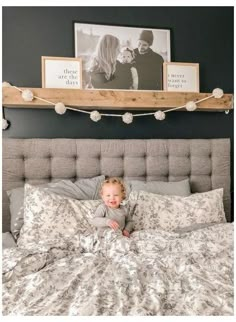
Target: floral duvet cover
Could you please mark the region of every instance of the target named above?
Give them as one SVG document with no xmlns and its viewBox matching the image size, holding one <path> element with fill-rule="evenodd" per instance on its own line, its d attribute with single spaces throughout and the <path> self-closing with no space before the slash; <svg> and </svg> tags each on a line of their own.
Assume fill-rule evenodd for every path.
<svg viewBox="0 0 236 322">
<path fill-rule="evenodd" d="M 27 249 L 19 248 L 10 248 L 3 251 L 2 315 L 141 315 L 233 315 L 233 223 L 222 223 L 184 233 L 167 232 L 162 230 L 143 230 L 132 233 L 130 240 L 119 233 L 108 229 L 103 236 L 98 238 L 96 234 L 74 236 L 73 239 L 61 240 L 53 240 L 48 244 L 41 243 L 28 245 Z"/>
</svg>

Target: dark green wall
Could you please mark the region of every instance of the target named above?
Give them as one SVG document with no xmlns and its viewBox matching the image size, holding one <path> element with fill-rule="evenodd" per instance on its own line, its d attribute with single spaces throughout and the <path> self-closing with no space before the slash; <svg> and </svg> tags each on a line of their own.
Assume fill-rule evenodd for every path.
<svg viewBox="0 0 236 322">
<path fill-rule="evenodd" d="M 172 61 L 189 62 L 198 62 L 200 66 L 200 92 L 211 92 L 214 88 L 219 87 L 223 89 L 225 93 L 233 93 L 233 7 L 3 7 L 3 81 L 7 81 L 17 86 L 28 87 L 41 87 L 41 56 L 51 56 L 74 57 L 74 47 L 73 21 L 157 28 L 170 28 L 172 37 Z M 59 116 L 52 110 L 5 109 L 5 117 L 11 122 L 11 126 L 8 130 L 3 132 L 3 137 L 41 137 L 116 138 L 202 138 L 233 137 L 233 114 L 198 112 L 173 112 L 168 114 L 165 122 L 158 122 L 151 116 L 136 118 L 132 125 L 126 125 L 118 118 L 104 118 L 98 123 L 91 122 L 87 115 L 69 111 L 63 116 Z"/>
</svg>

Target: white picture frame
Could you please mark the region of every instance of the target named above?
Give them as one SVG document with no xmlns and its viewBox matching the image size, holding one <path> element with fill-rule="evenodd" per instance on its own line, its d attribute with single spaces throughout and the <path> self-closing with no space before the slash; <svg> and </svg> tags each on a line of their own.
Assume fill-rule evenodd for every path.
<svg viewBox="0 0 236 322">
<path fill-rule="evenodd" d="M 83 89 L 90 88 L 89 71 L 89 64 L 95 52 L 100 39 L 107 34 L 114 36 L 118 38 L 122 47 L 128 47 L 133 50 L 136 48 L 140 33 L 144 30 L 148 30 L 152 31 L 153 35 L 153 41 L 151 48 L 154 52 L 161 56 L 166 63 L 171 61 L 171 29 L 163 29 L 143 27 L 118 26 L 112 25 L 97 24 L 74 22 L 74 23 L 74 37 L 75 53 L 75 57 L 81 57 L 83 61 L 83 82 L 82 87 Z M 163 72 L 161 67 L 160 75 L 161 81 L 160 88 L 157 88 L 158 91 L 163 89 L 162 79 L 163 81 Z M 149 88 L 149 83 L 146 89 L 149 90 L 154 90 L 153 88 Z M 149 64 L 152 64 L 151 60 Z M 109 89 L 110 87 L 106 88 Z"/>
<path fill-rule="evenodd" d="M 199 86 L 200 88 L 199 79 L 199 64 L 197 63 L 170 62 L 169 62 L 163 62 L 163 87 L 164 91 L 183 92 L 199 92 Z"/>
<path fill-rule="evenodd" d="M 66 57 L 41 56 L 42 81 L 42 88 L 55 88 L 82 89 L 82 58 Z"/>
</svg>

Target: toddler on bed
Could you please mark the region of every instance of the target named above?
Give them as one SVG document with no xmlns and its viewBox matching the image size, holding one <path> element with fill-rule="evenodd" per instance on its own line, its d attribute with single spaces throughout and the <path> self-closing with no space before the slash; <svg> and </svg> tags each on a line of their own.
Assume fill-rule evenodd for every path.
<svg viewBox="0 0 236 322">
<path fill-rule="evenodd" d="M 123 236 L 130 237 L 130 234 L 133 228 L 133 222 L 132 218 L 125 207 L 120 204 L 125 199 L 126 193 L 124 184 L 121 179 L 115 178 L 109 178 L 102 183 L 101 190 L 101 195 L 103 202 L 96 210 L 93 218 L 91 222 L 94 226 L 96 226 L 101 234 L 106 228 L 110 228 L 116 230 L 121 229 Z"/>
</svg>

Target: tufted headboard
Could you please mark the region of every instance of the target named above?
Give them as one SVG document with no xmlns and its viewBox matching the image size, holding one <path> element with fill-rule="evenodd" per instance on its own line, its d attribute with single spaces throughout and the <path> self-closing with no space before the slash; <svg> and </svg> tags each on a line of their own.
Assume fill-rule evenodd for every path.
<svg viewBox="0 0 236 322">
<path fill-rule="evenodd" d="M 87 178 L 103 174 L 107 176 L 119 176 L 127 179 L 153 181 L 178 181 L 190 177 L 192 192 L 202 192 L 221 187 L 224 187 L 224 203 L 227 220 L 231 221 L 230 205 L 230 139 L 224 139 L 130 139 L 126 140 L 72 139 L 3 139 L 3 221 L 3 231 L 9 231 L 10 223 L 9 202 L 6 191 L 17 187 L 23 186 L 26 182 L 34 184 L 44 183 L 61 179 L 70 179 Z"/>
</svg>

